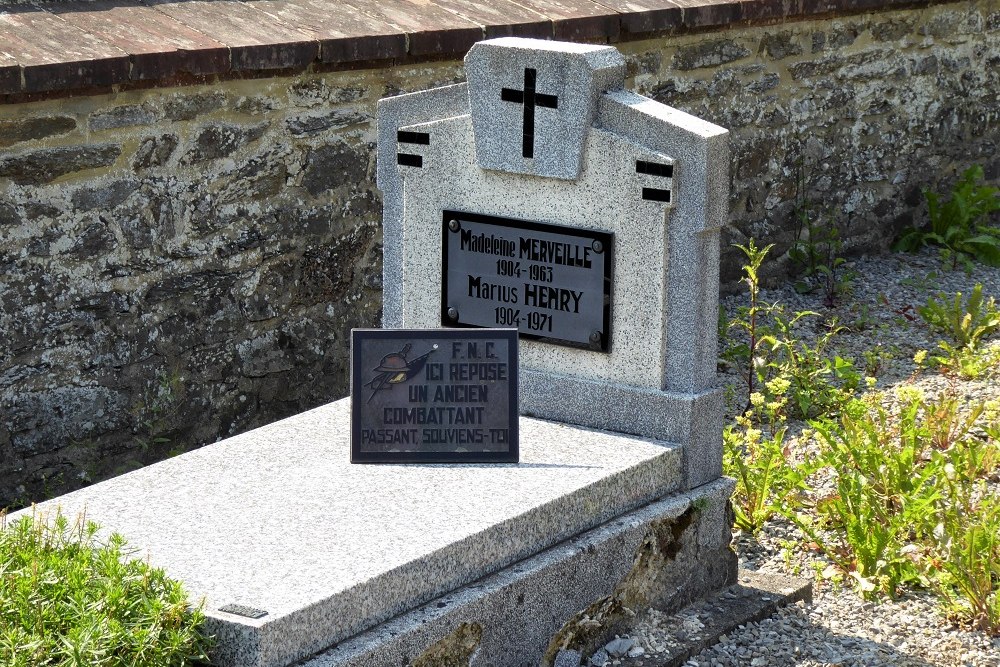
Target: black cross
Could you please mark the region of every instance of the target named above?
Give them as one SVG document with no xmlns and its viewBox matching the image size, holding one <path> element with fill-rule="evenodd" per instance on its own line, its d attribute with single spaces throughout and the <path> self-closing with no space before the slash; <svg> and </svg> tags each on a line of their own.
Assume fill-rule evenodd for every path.
<svg viewBox="0 0 1000 667">
<path fill-rule="evenodd" d="M 507 88 L 501 88 L 501 101 L 514 102 L 524 105 L 523 116 L 523 157 L 533 158 L 535 107 L 539 106 L 556 110 L 558 102 L 557 96 L 548 94 L 536 93 L 536 70 L 532 68 L 525 68 L 524 91 Z"/>
</svg>

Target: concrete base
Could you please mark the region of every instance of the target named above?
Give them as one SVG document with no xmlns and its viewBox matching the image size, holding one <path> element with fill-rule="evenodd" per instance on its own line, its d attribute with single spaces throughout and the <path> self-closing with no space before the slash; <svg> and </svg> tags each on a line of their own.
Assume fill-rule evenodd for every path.
<svg viewBox="0 0 1000 667">
<path fill-rule="evenodd" d="M 739 574 L 739 582 L 693 603 L 669 617 L 658 616 L 657 627 L 664 630 L 652 634 L 663 650 L 634 657 L 624 656 L 617 658 L 619 667 L 682 667 L 688 659 L 718 642 L 721 637 L 743 625 L 759 621 L 775 614 L 780 608 L 801 601 L 812 602 L 812 580 L 741 570 Z M 648 620 L 640 615 L 635 623 L 649 627 Z M 589 656 L 583 656 L 583 663 L 587 665 Z"/>
<path fill-rule="evenodd" d="M 438 599 L 299 664 L 303 667 L 535 667 L 553 667 L 559 651 L 589 655 L 617 633 L 626 632 L 636 616 L 651 607 L 669 613 L 737 581 L 737 559 L 729 547 L 731 520 L 728 499 L 732 489 L 730 480 L 719 480 L 693 491 L 652 503 Z"/>
<path fill-rule="evenodd" d="M 521 417 L 521 463 L 506 465 L 350 465 L 348 398 L 45 503 L 41 511 L 83 512 L 107 531 L 121 532 L 138 554 L 182 582 L 194 601 L 204 599 L 209 626 L 219 641 L 212 661 L 219 667 L 283 667 L 339 645 L 314 664 L 380 664 L 383 655 L 415 658 L 457 632 L 464 642 L 474 635 L 486 665 L 521 664 L 522 656 L 551 655 L 551 642 L 585 646 L 646 604 L 673 606 L 721 586 L 735 571 L 735 558 L 729 550 L 728 483 L 717 481 L 681 495 L 684 474 L 682 447 L 663 442 Z M 221 608 L 236 604 L 265 612 L 258 618 L 224 612 Z M 405 618 L 416 618 L 419 629 L 392 629 Z"/>
</svg>

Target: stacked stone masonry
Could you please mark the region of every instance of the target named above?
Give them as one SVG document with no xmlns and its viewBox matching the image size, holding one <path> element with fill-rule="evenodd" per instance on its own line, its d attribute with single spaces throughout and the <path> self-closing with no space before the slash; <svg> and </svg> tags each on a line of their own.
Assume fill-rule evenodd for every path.
<svg viewBox="0 0 1000 667">
<path fill-rule="evenodd" d="M 346 395 L 349 329 L 380 324 L 381 199 L 374 185 L 375 100 L 464 80 L 458 44 L 418 57 L 409 38 L 406 54 L 344 68 L 322 65 L 321 48 L 293 68 L 232 71 L 238 49 L 228 49 L 224 74 L 156 82 L 26 93 L 27 69 L 17 64 L 20 90 L 0 106 L 0 506 L 28 503 Z M 660 33 L 667 10 L 619 12 L 580 38 L 615 42 L 630 64 L 626 87 L 730 129 L 733 155 L 730 217 L 723 248 L 751 237 L 776 244 L 768 275 L 782 275 L 796 234 L 795 201 L 809 200 L 825 210 L 851 252 L 879 252 L 920 212 L 922 187 L 944 189 L 965 167 L 980 163 L 994 183 L 1000 174 L 1000 0 L 976 0 L 892 9 L 831 3 L 827 15 L 780 13 L 767 20 L 743 21 L 727 4 L 699 5 L 682 26 Z M 740 258 L 726 250 L 723 265 L 724 290 L 736 288 Z M 8 18 L 24 8 L 7 5 Z"/>
</svg>

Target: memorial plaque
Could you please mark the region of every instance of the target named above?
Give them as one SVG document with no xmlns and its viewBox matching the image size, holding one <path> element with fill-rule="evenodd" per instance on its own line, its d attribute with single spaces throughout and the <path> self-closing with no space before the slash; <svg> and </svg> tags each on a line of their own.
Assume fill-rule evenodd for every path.
<svg viewBox="0 0 1000 667">
<path fill-rule="evenodd" d="M 442 325 L 453 327 L 515 327 L 522 336 L 548 342 L 609 352 L 610 346 L 612 252 L 613 237 L 610 233 L 445 210 L 443 217 L 443 248 Z"/>
<path fill-rule="evenodd" d="M 352 329 L 352 433 L 351 462 L 373 462 L 518 462 L 518 369 L 517 332 L 513 329 L 458 330 L 454 329 L 411 330 L 374 330 Z"/>
</svg>

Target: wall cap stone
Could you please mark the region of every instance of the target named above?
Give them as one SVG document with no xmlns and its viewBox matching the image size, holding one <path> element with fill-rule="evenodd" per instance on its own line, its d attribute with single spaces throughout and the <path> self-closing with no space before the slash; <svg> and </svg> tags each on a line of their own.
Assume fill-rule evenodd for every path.
<svg viewBox="0 0 1000 667">
<path fill-rule="evenodd" d="M 608 43 L 644 38 L 657 34 L 721 28 L 733 24 L 760 23 L 954 2 L 958 0 L 623 0 L 436 0 L 184 0 L 103 0 L 14 5 L 0 0 L 0 103 L 14 103 L 47 97 L 110 92 L 127 88 L 201 83 L 215 79 L 297 73 L 311 68 L 354 68 L 392 65 L 416 60 L 461 58 L 480 39 L 507 36 Z"/>
</svg>

